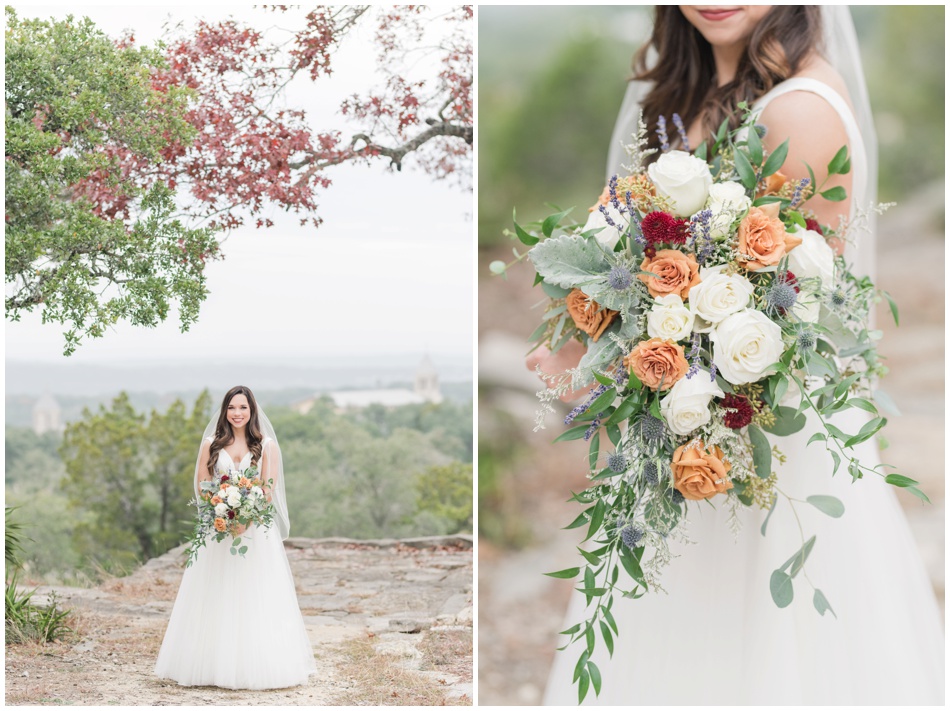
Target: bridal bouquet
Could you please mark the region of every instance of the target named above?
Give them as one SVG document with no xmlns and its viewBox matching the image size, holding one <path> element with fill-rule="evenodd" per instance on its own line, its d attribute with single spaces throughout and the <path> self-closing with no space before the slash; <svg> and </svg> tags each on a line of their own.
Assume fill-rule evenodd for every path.
<svg viewBox="0 0 950 711">
<path fill-rule="evenodd" d="M 244 556 L 248 548 L 236 534 L 238 526 L 246 526 L 253 523 L 263 526 L 271 524 L 274 516 L 274 507 L 267 500 L 262 488 L 262 482 L 257 467 L 253 466 L 242 471 L 218 470 L 211 481 L 200 481 L 200 499 L 194 502 L 198 508 L 197 518 L 189 549 L 186 567 L 190 567 L 196 558 L 199 550 L 211 536 L 219 542 L 228 536 L 232 537 L 230 554 Z"/>
<path fill-rule="evenodd" d="M 868 314 L 883 294 L 897 319 L 896 306 L 865 277 L 854 275 L 830 245 L 845 241 L 856 224 L 820 225 L 801 205 L 815 193 L 832 202 L 846 199 L 844 188 L 816 185 L 815 178 L 788 181 L 779 171 L 787 155 L 788 141 L 769 153 L 763 148 L 761 130 L 748 111 L 742 126 L 732 132 L 724 121 L 708 153 L 705 145 L 694 153 L 670 149 L 662 120 L 658 130 L 665 151 L 650 165 L 644 121 L 627 150 L 631 163 L 628 174 L 613 176 L 583 226 L 561 226 L 571 210 L 551 215 L 531 231 L 515 223 L 515 236 L 531 249 L 516 258 L 529 258 L 537 273 L 535 282 L 549 298 L 541 324 L 529 339 L 555 352 L 576 340 L 587 348 L 578 366 L 564 373 L 538 373 L 550 387 L 542 393 L 538 428 L 557 397 L 590 388 L 586 398 L 565 419 L 566 430 L 556 439 L 589 441 L 590 488 L 572 497 L 585 508 L 567 528 L 586 527 L 589 550 L 578 548 L 583 564 L 548 575 L 581 581 L 578 589 L 587 597 L 589 619 L 561 633 L 583 646 L 574 674 L 582 701 L 591 685 L 598 694 L 602 677 L 590 657 L 599 634 L 610 653 L 619 630 L 611 612 L 615 591 L 634 599 L 659 586 L 659 570 L 672 559 L 669 546 L 687 506 L 707 501 L 733 508 L 756 506 L 771 512 L 781 494 L 772 461 L 783 457 L 765 435 L 787 436 L 804 428 L 808 412 L 820 425 L 808 443 L 829 450 L 836 474 L 841 466 L 855 479 L 874 473 L 926 500 L 913 479 L 863 466 L 850 449 L 875 435 L 887 423 L 878 411 L 894 407 L 875 382 L 886 370 L 879 361 Z M 801 548 L 771 574 L 770 591 L 776 605 L 783 608 L 793 601 L 793 583 L 816 542 L 803 536 Z M 857 432 L 845 433 L 827 418 L 850 407 L 868 411 L 866 422 Z M 844 514 L 844 505 L 832 496 L 810 496 L 806 503 L 835 518 Z M 829 177 L 850 172 L 850 161 L 844 147 L 826 167 Z M 812 600 L 819 614 L 834 610 L 816 587 Z M 509 265 L 496 261 L 490 270 L 502 275 Z M 678 117 L 673 116 L 684 145 L 688 145 Z M 630 580 L 620 583 L 621 568 Z"/>
</svg>

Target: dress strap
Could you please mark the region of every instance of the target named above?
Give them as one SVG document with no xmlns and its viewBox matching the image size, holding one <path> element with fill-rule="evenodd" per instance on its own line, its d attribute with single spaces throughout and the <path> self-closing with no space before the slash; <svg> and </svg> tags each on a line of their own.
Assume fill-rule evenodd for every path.
<svg viewBox="0 0 950 711">
<path fill-rule="evenodd" d="M 838 114 L 846 130 L 851 160 L 852 194 L 864 195 L 867 179 L 867 160 L 863 140 L 856 120 L 846 100 L 834 89 L 822 81 L 809 77 L 794 77 L 780 83 L 756 101 L 753 106 L 753 111 L 760 114 L 771 101 L 780 96 L 797 91 L 806 91 L 822 97 Z M 859 206 L 852 199 L 851 206 L 851 217 Z"/>
</svg>

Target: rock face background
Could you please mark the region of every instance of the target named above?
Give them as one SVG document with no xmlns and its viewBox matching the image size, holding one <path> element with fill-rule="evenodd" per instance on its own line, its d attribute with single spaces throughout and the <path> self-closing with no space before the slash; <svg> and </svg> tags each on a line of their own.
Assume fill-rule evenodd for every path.
<svg viewBox="0 0 950 711">
<path fill-rule="evenodd" d="M 115 579 L 95 589 L 40 587 L 35 598 L 39 603 L 54 592 L 63 605 L 74 609 L 80 639 L 45 647 L 13 645 L 6 648 L 6 703 L 109 705 L 317 705 L 374 703 L 375 694 L 386 694 L 385 704 L 472 704 L 472 539 L 469 535 L 399 540 L 367 541 L 292 538 L 284 542 L 296 584 L 298 600 L 314 649 L 318 670 L 306 687 L 265 691 L 236 691 L 207 687 L 181 687 L 151 674 L 183 572 L 184 546 L 152 560 L 128 577 Z M 371 669 L 389 670 L 384 689 L 372 689 L 378 682 L 367 672 Z"/>
<path fill-rule="evenodd" d="M 559 417 L 550 414 L 546 431 L 532 433 L 540 381 L 525 369 L 526 338 L 540 319 L 540 291 L 531 289 L 531 265 L 515 267 L 507 280 L 488 277 L 488 264 L 494 259 L 510 260 L 510 245 L 480 253 L 479 328 L 479 604 L 479 704 L 539 704 L 555 649 L 565 642 L 559 635 L 572 586 L 569 582 L 544 577 L 542 573 L 578 565 L 574 546 L 583 536 L 559 529 L 577 516 L 577 505 L 565 503 L 571 492 L 586 488 L 586 442 L 552 443 Z M 877 327 L 885 331 L 880 351 L 891 371 L 881 385 L 896 402 L 903 415 L 891 418 L 883 433 L 887 443 L 881 459 L 919 482 L 933 503 L 928 506 L 902 491 L 897 491 L 941 605 L 944 593 L 945 517 L 944 446 L 945 290 L 944 185 L 941 181 L 884 214 L 878 221 L 878 286 L 892 294 L 900 307 L 900 326 L 895 326 L 885 303 L 878 306 Z"/>
</svg>

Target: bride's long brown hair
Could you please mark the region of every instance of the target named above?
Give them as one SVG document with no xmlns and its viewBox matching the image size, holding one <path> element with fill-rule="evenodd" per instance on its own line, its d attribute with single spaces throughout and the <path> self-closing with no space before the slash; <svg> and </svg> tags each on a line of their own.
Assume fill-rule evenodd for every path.
<svg viewBox="0 0 950 711">
<path fill-rule="evenodd" d="M 245 429 L 246 442 L 252 455 L 252 465 L 258 463 L 261 457 L 263 437 L 260 428 L 257 403 L 250 389 L 245 386 L 235 386 L 226 393 L 223 400 L 210 449 L 208 465 L 209 474 L 213 477 L 215 468 L 220 451 L 234 441 L 233 429 L 227 418 L 227 408 L 233 397 L 242 393 L 247 399 L 249 406 L 250 414 Z"/>
<path fill-rule="evenodd" d="M 653 130 L 662 114 L 668 119 L 677 112 L 687 128 L 701 116 L 704 136 L 714 135 L 724 119 L 729 118 L 731 128 L 736 128 L 741 118 L 735 107 L 742 101 L 752 103 L 777 84 L 795 74 L 805 58 L 820 48 L 822 35 L 820 6 L 778 6 L 772 8 L 754 28 L 733 80 L 721 87 L 717 86 L 716 71 L 711 45 L 685 17 L 678 6 L 656 6 L 654 30 L 650 40 L 639 49 L 634 58 L 634 79 L 654 82 L 642 104 L 644 118 L 649 128 L 651 147 L 660 148 L 660 140 Z M 658 58 L 653 66 L 647 66 L 648 54 L 652 48 Z"/>
</svg>

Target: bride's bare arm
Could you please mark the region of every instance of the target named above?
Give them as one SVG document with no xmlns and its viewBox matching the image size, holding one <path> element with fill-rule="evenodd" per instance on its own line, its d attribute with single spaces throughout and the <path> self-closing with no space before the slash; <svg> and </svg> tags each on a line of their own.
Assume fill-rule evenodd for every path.
<svg viewBox="0 0 950 711">
<path fill-rule="evenodd" d="M 211 443 L 205 440 L 202 443 L 199 454 L 199 461 L 196 474 L 196 478 L 199 492 L 200 492 L 200 482 L 205 481 L 210 481 L 212 478 L 208 468 L 210 453 L 210 449 Z"/>
<path fill-rule="evenodd" d="M 824 190 L 834 186 L 843 186 L 849 197 L 841 202 L 831 202 L 816 194 L 804 204 L 802 208 L 813 211 L 820 223 L 837 227 L 840 215 L 847 217 L 850 211 L 852 179 L 851 174 L 833 176 L 827 180 L 827 166 L 841 147 L 848 144 L 847 133 L 838 113 L 824 98 L 810 92 L 796 91 L 780 96 L 771 101 L 762 112 L 761 121 L 768 129 L 763 144 L 772 151 L 788 137 L 789 141 L 788 156 L 781 170 L 788 178 L 797 180 L 810 177 L 806 164 L 812 167 L 819 186 Z M 829 243 L 840 255 L 845 244 Z"/>
<path fill-rule="evenodd" d="M 265 446 L 263 453 L 261 473 L 262 489 L 268 502 L 272 501 L 272 487 L 276 485 L 280 474 L 279 470 L 280 454 L 277 443 L 273 441 L 269 441 Z M 268 483 L 272 478 L 273 484 Z"/>
</svg>

